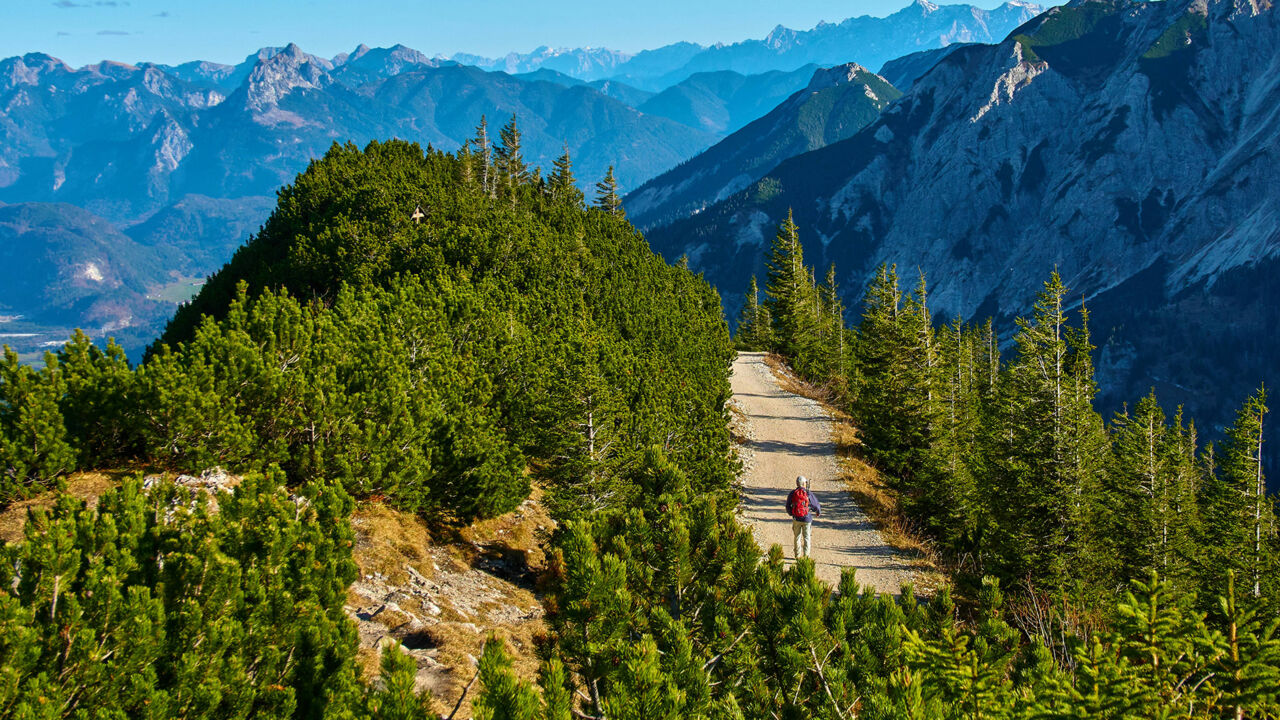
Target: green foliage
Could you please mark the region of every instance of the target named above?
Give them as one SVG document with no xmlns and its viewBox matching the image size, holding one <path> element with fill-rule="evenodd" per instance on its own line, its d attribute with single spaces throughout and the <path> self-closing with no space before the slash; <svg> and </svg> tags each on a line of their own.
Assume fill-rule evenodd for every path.
<svg viewBox="0 0 1280 720">
<path fill-rule="evenodd" d="M 512 662 L 501 641 L 491 636 L 485 643 L 479 663 L 479 678 L 482 689 L 474 704 L 477 720 L 536 720 L 542 717 L 540 698 L 529 684 L 518 680 L 512 670 Z"/>
<path fill-rule="evenodd" d="M 369 720 L 418 720 L 429 717 L 431 712 L 431 696 L 429 691 L 418 692 L 415 688 L 418 663 L 397 644 L 382 647 L 380 679 L 382 686 L 368 694 L 365 711 Z"/>
<path fill-rule="evenodd" d="M 773 314 L 774 349 L 786 355 L 801 377 L 832 386 L 831 374 L 841 368 L 848 390 L 838 394 L 858 424 L 864 458 L 881 469 L 899 496 L 902 510 L 964 572 L 959 579 L 969 585 L 987 573 L 1031 592 L 1070 599 L 1082 612 L 1108 615 L 1119 588 L 1157 572 L 1171 585 L 1212 598 L 1225 592 L 1223 569 L 1247 579 L 1253 602 L 1280 607 L 1280 542 L 1275 523 L 1275 499 L 1266 493 L 1262 430 L 1267 411 L 1263 391 L 1247 402 L 1220 449 L 1199 450 L 1196 427 L 1178 411 L 1170 420 L 1153 394 L 1116 416 L 1108 429 L 1092 405 L 1097 393 L 1087 309 L 1072 310 L 1068 291 L 1055 271 L 1049 278 L 1029 317 L 1018 320 L 1011 356 L 1002 360 L 992 322 L 967 327 L 959 318 L 940 328 L 933 325 L 923 276 L 912 293 L 901 291 L 895 267 L 881 266 L 865 290 L 861 320 L 846 362 L 833 362 L 831 322 L 842 314 L 833 298 L 834 269 L 814 296 L 799 250 L 795 226 L 784 222 L 769 255 L 769 308 Z M 1066 646 L 1054 640 L 1048 649 L 1065 661 Z M 753 328 L 745 315 L 738 342 Z M 904 683 L 919 674 L 918 668 L 897 678 Z M 1066 623 L 1074 611 L 1064 611 L 1058 620 Z"/>
<path fill-rule="evenodd" d="M 760 303 L 758 283 L 754 274 L 750 280 L 745 302 L 738 321 L 735 343 L 740 350 L 761 351 L 771 347 L 773 340 L 772 320 L 769 308 Z"/>
<path fill-rule="evenodd" d="M 608 169 L 604 178 L 596 184 L 596 195 L 595 206 L 603 210 L 614 217 L 621 218 L 625 216 L 622 206 L 622 201 L 612 164 Z"/>
<path fill-rule="evenodd" d="M 213 497 L 168 485 L 144 494 L 135 480 L 102 496 L 95 510 L 65 495 L 51 510 L 33 510 L 22 542 L 0 548 L 0 653 L 5 681 L 0 687 L 0 715 L 42 717 L 50 710 L 63 717 L 324 717 L 358 697 L 354 659 L 356 637 L 342 606 L 356 570 L 351 558 L 350 499 L 336 484 L 312 483 L 296 498 L 285 493 L 278 471 L 264 476 L 247 476 L 234 492 Z"/>
<path fill-rule="evenodd" d="M 60 484 L 60 478 L 75 468 L 76 456 L 59 404 L 67 388 L 66 374 L 54 356 L 46 352 L 44 369 L 38 371 L 19 362 L 17 354 L 5 346 L 3 361 L 0 365 L 0 507 Z"/>
<path fill-rule="evenodd" d="M 592 717 L 964 718 L 1211 717 L 1272 717 L 1278 692 L 1272 680 L 1280 670 L 1275 621 L 1266 627 L 1228 595 L 1216 617 L 1197 611 L 1197 596 L 1157 577 L 1136 583 L 1112 608 L 1115 624 L 1096 633 L 1064 628 L 1061 640 L 1068 651 L 1061 665 L 1036 636 L 1029 640 L 1005 620 L 1004 598 L 996 578 L 983 578 L 975 605 L 959 614 L 946 587 L 926 605 L 919 605 L 908 587 L 897 600 L 861 591 L 850 570 L 844 574 L 837 594 L 814 577 L 814 565 L 806 559 L 787 569 L 777 546 L 763 561 L 745 529 L 712 498 L 689 498 L 676 472 L 655 452 L 647 459 L 655 487 L 665 488 L 656 501 L 628 509 L 611 509 L 564 529 L 555 542 L 558 555 L 548 605 L 553 653 L 565 661 L 566 675 L 556 676 L 546 690 L 562 693 L 566 685 L 580 698 L 579 713 Z M 527 690 L 529 713 L 518 717 L 534 717 L 537 693 Z"/>
<path fill-rule="evenodd" d="M 13 488 L 47 484 L 76 465 L 66 446 L 80 449 L 83 467 L 141 461 L 189 472 L 219 465 L 234 471 L 259 470 L 276 463 L 293 476 L 334 478 L 359 497 L 382 496 L 404 509 L 464 522 L 509 511 L 525 498 L 535 477 L 548 485 L 548 498 L 562 518 L 629 501 L 636 491 L 627 479 L 651 445 L 664 445 L 700 488 L 726 487 L 733 470 L 725 418 L 731 346 L 716 294 L 701 278 L 663 263 L 625 221 L 583 207 L 566 154 L 547 180 L 525 168 L 514 117 L 492 144 L 484 120 L 464 151 L 452 156 L 399 141 L 335 147 L 281 192 L 278 207 L 261 231 L 175 317 L 142 366 L 131 371 L 113 346 L 101 351 L 77 334 L 42 374 L 14 365 L 14 380 L 2 387 L 24 398 L 0 425 Z"/>
<path fill-rule="evenodd" d="M 789 213 L 787 219 L 779 226 L 766 261 L 768 272 L 765 303 L 770 315 L 776 351 L 789 357 L 799 357 L 806 346 L 813 340 L 816 318 L 816 293 L 803 260 L 803 250 L 799 240 L 798 230 Z"/>
</svg>

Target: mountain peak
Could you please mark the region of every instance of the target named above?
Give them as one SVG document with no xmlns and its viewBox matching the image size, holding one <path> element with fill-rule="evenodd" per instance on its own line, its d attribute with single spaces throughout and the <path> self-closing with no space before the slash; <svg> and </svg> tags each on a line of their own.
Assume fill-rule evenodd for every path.
<svg viewBox="0 0 1280 720">
<path fill-rule="evenodd" d="M 259 51 L 259 59 L 249 74 L 245 89 L 247 106 L 252 110 L 261 111 L 273 106 L 295 89 L 315 89 L 323 86 L 327 71 L 333 68 L 329 62 L 305 53 L 293 42 L 266 58 L 262 57 L 264 51 Z"/>
<path fill-rule="evenodd" d="M 805 91 L 814 92 L 831 87 L 858 81 L 861 75 L 871 74 L 869 70 L 859 64 L 850 62 L 832 67 L 819 69 L 815 71 Z"/>
<path fill-rule="evenodd" d="M 933 3 L 928 0 L 914 0 L 913 6 L 918 7 L 926 13 L 931 13 L 936 11 L 939 9 L 939 5 Z"/>
<path fill-rule="evenodd" d="M 779 24 L 774 28 L 764 40 L 763 44 L 767 47 L 774 50 L 785 50 L 794 45 L 799 34 L 796 30 L 791 29 Z"/>
<path fill-rule="evenodd" d="M 20 57 L 9 58 L 0 62 L 0 85 L 6 85 L 10 87 L 21 85 L 37 85 L 41 75 L 48 72 L 65 71 L 70 71 L 69 67 L 61 60 L 43 53 L 29 53 Z"/>
</svg>

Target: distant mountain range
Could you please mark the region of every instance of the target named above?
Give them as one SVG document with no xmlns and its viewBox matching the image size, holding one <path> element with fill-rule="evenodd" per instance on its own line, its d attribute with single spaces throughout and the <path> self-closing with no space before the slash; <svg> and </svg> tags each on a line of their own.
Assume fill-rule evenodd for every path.
<svg viewBox="0 0 1280 720">
<path fill-rule="evenodd" d="M 452 150 L 471 136 L 481 115 L 487 116 L 493 133 L 514 113 L 520 118 L 526 159 L 546 168 L 567 146 L 580 184 L 587 189 L 612 165 L 624 190 L 636 187 L 745 127 L 809 84 L 820 67 L 855 61 L 872 68 L 888 56 L 954 42 L 998 38 L 1034 13 L 1035 6 L 1008 4 L 993 11 L 918 3 L 887 18 L 857 18 L 800 32 L 779 28 L 764 39 L 709 47 L 683 43 L 629 56 L 605 50 L 540 51 L 495 62 L 466 57 L 440 58 L 400 45 L 388 48 L 360 47 L 331 59 L 308 54 L 296 45 L 260 49 L 235 66 L 199 61 L 178 65 L 101 63 L 76 69 L 40 53 L 0 60 L 0 202 L 12 204 L 8 253 L 15 261 L 61 253 L 70 258 L 98 256 L 97 267 L 121 270 L 68 280 L 86 260 L 31 265 L 30 286 L 55 288 L 51 293 L 0 294 L 0 318 L 25 317 L 24 352 L 58 339 L 68 325 L 81 324 L 93 334 L 128 334 L 135 353 L 154 329 L 153 318 L 220 264 L 264 221 L 274 192 L 334 143 L 399 137 Z M 103 302 L 62 301 L 64 286 L 102 295 Z M 764 173 L 780 151 L 761 153 L 752 172 Z M 115 258 L 130 258 L 138 272 L 127 277 Z M 62 217 L 66 232 L 53 232 Z M 47 332 L 31 330 L 47 320 Z"/>
<path fill-rule="evenodd" d="M 989 11 L 968 5 L 936 5 L 926 0 L 916 0 L 911 5 L 886 17 L 858 16 L 835 23 L 822 23 L 806 31 L 777 26 L 765 38 L 708 46 L 684 42 L 630 55 L 610 50 L 591 48 L 567 49 L 539 48 L 527 54 L 512 53 L 498 59 L 462 54 L 451 57 L 454 61 L 487 69 L 517 73 L 546 68 L 583 80 L 617 79 L 642 89 L 662 90 L 696 73 L 730 70 L 742 74 L 757 74 L 774 70 L 794 70 L 807 65 L 830 66 L 855 61 L 867 67 L 878 67 L 887 61 L 916 51 L 955 43 L 999 42 L 1009 31 L 1043 11 L 1040 6 L 1018 0 L 1013 0 Z"/>
<path fill-rule="evenodd" d="M 920 75 L 905 64 L 897 66 L 908 93 L 851 138 L 790 158 L 741 191 L 686 219 L 647 233 L 651 243 L 670 258 L 686 254 L 736 308 L 749 274 L 762 272 L 763 254 L 778 222 L 792 209 L 801 228 L 807 260 L 821 267 L 835 261 L 851 306 L 877 264 L 896 263 L 907 276 L 921 268 L 931 281 L 930 306 L 938 319 L 996 317 L 1007 328 L 1014 313 L 1025 312 L 1050 270 L 1058 268 L 1076 300 L 1089 305 L 1106 403 L 1114 409 L 1154 388 L 1166 404 L 1184 403 L 1192 415 L 1215 426 L 1230 423 L 1235 406 L 1260 383 L 1280 382 L 1280 340 L 1273 330 L 1280 321 L 1280 51 L 1280 10 L 1248 0 L 1078 0 L 1038 16 L 997 45 L 973 45 L 934 55 L 932 66 Z M 643 196 L 627 199 L 639 214 Z"/>
</svg>

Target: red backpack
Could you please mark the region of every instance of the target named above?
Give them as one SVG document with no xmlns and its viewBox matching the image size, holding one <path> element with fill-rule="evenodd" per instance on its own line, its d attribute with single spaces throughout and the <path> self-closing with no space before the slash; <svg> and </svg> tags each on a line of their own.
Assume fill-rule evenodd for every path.
<svg viewBox="0 0 1280 720">
<path fill-rule="evenodd" d="M 788 497 L 788 507 L 790 515 L 796 519 L 801 519 L 809 515 L 810 511 L 810 498 L 807 490 L 803 488 L 795 488 Z"/>
</svg>

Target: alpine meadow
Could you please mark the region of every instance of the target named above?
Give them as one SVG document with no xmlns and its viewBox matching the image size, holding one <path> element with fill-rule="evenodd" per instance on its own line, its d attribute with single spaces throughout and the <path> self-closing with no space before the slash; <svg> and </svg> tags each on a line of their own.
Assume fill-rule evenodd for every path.
<svg viewBox="0 0 1280 720">
<path fill-rule="evenodd" d="M 289 46 L 264 49 L 236 67 L 211 62 L 69 65 L 34 53 L 0 62 L 0 201 L 0 338 L 11 339 L 0 365 L 0 718 L 446 720 L 1209 720 L 1280 719 L 1280 497 L 1273 493 L 1271 308 L 1277 241 L 1280 14 L 1253 0 L 1077 0 L 1049 9 L 1014 1 L 993 9 L 919 1 L 904 9 L 714 46 L 680 42 L 634 53 L 589 47 L 487 56 L 364 47 L 328 60 Z M 73 16 L 144 23 L 144 2 L 27 9 L 22 27 Z M 483 0 L 487 20 L 527 38 L 546 29 L 527 18 L 583 11 L 565 0 L 527 11 Z M 136 51 L 169 53 L 146 33 L 121 33 Z M 298 32 L 292 25 L 263 12 L 263 31 Z"/>
</svg>

